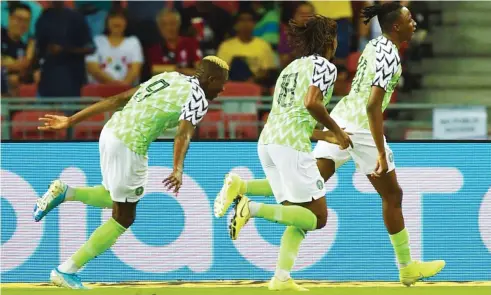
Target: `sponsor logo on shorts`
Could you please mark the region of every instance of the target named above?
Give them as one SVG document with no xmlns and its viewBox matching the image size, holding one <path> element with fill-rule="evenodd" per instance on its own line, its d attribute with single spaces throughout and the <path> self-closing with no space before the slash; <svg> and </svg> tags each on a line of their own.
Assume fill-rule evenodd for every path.
<svg viewBox="0 0 491 295">
<path fill-rule="evenodd" d="M 316 184 L 318 189 L 321 190 L 324 188 L 324 182 L 322 180 L 318 180 Z"/>
<path fill-rule="evenodd" d="M 143 194 L 144 190 L 145 189 L 141 186 L 139 187 L 135 190 L 135 195 L 137 196 L 141 196 Z"/>
</svg>

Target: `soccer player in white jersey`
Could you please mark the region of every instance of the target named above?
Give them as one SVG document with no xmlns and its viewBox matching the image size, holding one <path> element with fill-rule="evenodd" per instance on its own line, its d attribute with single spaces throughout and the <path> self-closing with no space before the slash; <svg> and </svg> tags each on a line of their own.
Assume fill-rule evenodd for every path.
<svg viewBox="0 0 491 295">
<path fill-rule="evenodd" d="M 148 162 L 147 151 L 150 145 L 164 130 L 179 126 L 174 141 L 174 153 L 173 172 L 163 182 L 168 189 L 177 193 L 182 183 L 183 164 L 189 144 L 196 126 L 206 114 L 209 102 L 221 92 L 228 77 L 228 65 L 222 60 L 211 55 L 203 59 L 194 77 L 186 76 L 176 72 L 163 73 L 155 76 L 137 88 L 101 101 L 69 117 L 50 115 L 40 118 L 44 123 L 39 130 L 58 130 L 68 128 L 96 114 L 114 110 L 124 106 L 123 110 L 115 113 L 103 128 L 99 141 L 100 161 L 102 176 L 102 185 L 91 187 L 71 188 L 60 180 L 55 180 L 44 195 L 37 202 L 34 209 L 34 220 L 39 221 L 62 202 L 79 201 L 89 205 L 105 208 L 113 208 L 112 218 L 95 230 L 87 242 L 70 258 L 51 272 L 51 281 L 60 286 L 75 289 L 85 289 L 77 273 L 84 265 L 111 247 L 116 241 L 135 221 L 137 203 L 143 197 L 148 175 Z"/>
<path fill-rule="evenodd" d="M 270 183 L 278 205 L 263 204 L 251 201 L 246 196 L 240 196 L 236 199 L 235 213 L 230 226 L 230 237 L 236 240 L 240 231 L 250 218 L 260 218 L 287 225 L 281 241 L 277 270 L 269 285 L 269 290 L 306 290 L 294 282 L 289 275 L 306 232 L 323 228 L 327 220 L 327 209 L 325 197 L 324 181 L 317 167 L 315 158 L 311 151 L 311 138 L 327 140 L 347 149 L 350 143 L 348 135 L 332 120 L 326 109 L 331 97 L 337 73 L 336 67 L 328 60 L 334 56 L 337 45 L 336 34 L 336 21 L 322 16 L 313 16 L 304 24 L 290 23 L 290 39 L 300 58 L 293 61 L 282 71 L 275 87 L 273 105 L 266 124 L 259 138 L 258 153 L 265 174 Z M 222 194 L 223 198 L 217 197 L 215 204 L 215 214 L 218 218 L 223 216 L 236 195 Z M 318 121 L 329 128 L 328 135 L 321 131 L 313 131 Z"/>
<path fill-rule="evenodd" d="M 333 119 L 350 134 L 354 148 L 341 151 L 336 145 L 320 140 L 313 151 L 322 177 L 326 181 L 334 174 L 336 169 L 351 159 L 355 161 L 358 171 L 365 174 L 382 199 L 382 211 L 384 220 L 399 266 L 399 277 L 402 284 L 409 286 L 419 280 L 433 276 L 440 272 L 445 267 L 445 261 L 439 260 L 428 262 L 413 261 L 410 254 L 409 235 L 405 227 L 402 211 L 402 199 L 403 193 L 396 176 L 393 153 L 386 142 L 383 132 L 383 113 L 397 84 L 402 71 L 398 50 L 401 43 L 410 41 L 417 25 L 407 8 L 395 2 L 381 5 L 375 5 L 364 9 L 363 14 L 366 25 L 373 17 L 377 16 L 384 35 L 370 41 L 364 50 L 359 60 L 357 71 L 350 93 L 337 104 L 331 113 Z M 258 195 L 270 196 L 276 193 L 273 184 L 270 185 L 267 179 L 244 181 L 237 175 L 229 174 L 217 199 L 226 198 L 233 195 Z"/>
</svg>

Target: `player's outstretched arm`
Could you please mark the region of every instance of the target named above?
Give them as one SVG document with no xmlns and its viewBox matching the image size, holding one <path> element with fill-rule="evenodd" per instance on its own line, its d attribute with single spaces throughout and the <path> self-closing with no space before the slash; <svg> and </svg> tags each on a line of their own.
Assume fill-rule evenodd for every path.
<svg viewBox="0 0 491 295">
<path fill-rule="evenodd" d="M 113 111 L 126 104 L 136 91 L 137 91 L 138 87 L 114 96 L 108 98 L 100 101 L 78 112 L 70 117 L 61 116 L 46 114 L 43 118 L 39 118 L 40 121 L 44 122 L 44 126 L 39 126 L 38 129 L 44 131 L 48 131 L 64 129 L 68 128 L 94 115 L 108 111 Z"/>
<path fill-rule="evenodd" d="M 387 167 L 385 151 L 384 136 L 383 114 L 382 109 L 382 104 L 386 91 L 382 88 L 378 86 L 372 86 L 372 87 L 368 103 L 366 109 L 367 114 L 371 133 L 376 145 L 379 155 L 378 157 L 379 159 L 376 170 L 372 176 L 381 176 L 379 175 L 388 171 Z"/>
<path fill-rule="evenodd" d="M 194 134 L 195 126 L 189 121 L 185 120 L 181 120 L 174 140 L 173 170 L 172 174 L 163 181 L 164 184 L 167 189 L 171 190 L 173 189 L 175 193 L 177 193 L 182 183 L 182 176 L 184 160 L 189 146 L 190 141 Z"/>
</svg>

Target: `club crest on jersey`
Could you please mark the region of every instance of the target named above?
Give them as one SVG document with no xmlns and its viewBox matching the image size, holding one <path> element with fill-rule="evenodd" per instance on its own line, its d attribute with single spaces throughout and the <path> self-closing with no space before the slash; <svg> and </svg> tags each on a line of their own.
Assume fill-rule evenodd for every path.
<svg viewBox="0 0 491 295">
<path fill-rule="evenodd" d="M 318 189 L 321 190 L 322 190 L 324 186 L 324 182 L 321 180 L 317 180 L 316 184 Z"/>
</svg>

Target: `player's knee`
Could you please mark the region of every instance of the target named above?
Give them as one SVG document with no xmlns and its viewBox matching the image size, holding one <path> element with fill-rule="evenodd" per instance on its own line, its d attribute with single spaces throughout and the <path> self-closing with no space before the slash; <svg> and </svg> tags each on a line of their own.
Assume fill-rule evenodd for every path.
<svg viewBox="0 0 491 295">
<path fill-rule="evenodd" d="M 117 212 L 115 215 L 113 211 L 113 219 L 114 219 L 122 226 L 126 228 L 129 228 L 134 222 L 136 217 L 135 214 L 129 213 L 127 213 Z"/>
<path fill-rule="evenodd" d="M 398 208 L 402 208 L 403 192 L 401 187 L 399 185 L 397 188 L 391 191 L 385 199 L 385 201 L 389 207 Z"/>
</svg>

